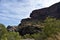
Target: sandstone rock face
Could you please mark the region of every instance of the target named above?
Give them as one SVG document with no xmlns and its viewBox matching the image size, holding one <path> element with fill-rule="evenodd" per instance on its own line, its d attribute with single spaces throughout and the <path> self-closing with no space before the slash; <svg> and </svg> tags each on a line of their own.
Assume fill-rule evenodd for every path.
<svg viewBox="0 0 60 40">
<path fill-rule="evenodd" d="M 32 13 L 30 15 L 31 18 L 34 19 L 41 19 L 39 20 L 44 19 L 48 16 L 53 17 L 59 19 L 60 19 L 60 2 L 58 3 L 57 3 L 47 8 L 40 9 L 32 11 Z"/>
</svg>

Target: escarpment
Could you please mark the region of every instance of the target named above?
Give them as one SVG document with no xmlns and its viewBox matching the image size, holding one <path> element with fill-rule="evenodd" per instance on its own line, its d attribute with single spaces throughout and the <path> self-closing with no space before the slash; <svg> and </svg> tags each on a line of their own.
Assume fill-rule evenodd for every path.
<svg viewBox="0 0 60 40">
<path fill-rule="evenodd" d="M 20 35 L 31 34 L 37 33 L 42 31 L 42 29 L 44 26 L 42 25 L 45 25 L 40 22 L 43 21 L 48 17 L 57 18 L 55 19 L 60 19 L 60 2 L 58 3 L 57 3 L 49 7 L 40 9 L 34 10 L 31 12 L 30 17 L 31 18 L 26 18 L 21 20 L 21 23 L 19 24 L 17 30 L 18 28 L 17 32 L 18 31 Z"/>
<path fill-rule="evenodd" d="M 30 18 L 22 19 L 21 22 L 18 26 L 19 27 L 19 33 L 24 35 L 23 33 L 27 34 L 28 33 L 29 34 L 30 33 L 30 34 L 37 33 L 39 31 L 40 32 L 42 31 L 42 29 L 44 27 L 43 25 L 45 24 L 43 24 L 43 25 L 41 24 L 41 20 L 43 20 L 44 21 L 47 17 L 52 17 L 57 19 L 60 19 L 60 2 L 59 3 L 57 3 L 49 7 L 45 8 L 34 10 L 31 12 L 31 14 L 30 14 Z M 34 32 L 34 30 L 36 31 Z M 37 28 L 35 29 L 35 28 Z M 28 29 L 26 30 L 26 29 Z M 36 30 L 36 29 L 38 29 Z M 29 31 L 29 30 L 31 30 Z M 33 30 L 33 31 L 32 30 Z M 37 31 L 38 30 L 38 31 Z"/>
</svg>

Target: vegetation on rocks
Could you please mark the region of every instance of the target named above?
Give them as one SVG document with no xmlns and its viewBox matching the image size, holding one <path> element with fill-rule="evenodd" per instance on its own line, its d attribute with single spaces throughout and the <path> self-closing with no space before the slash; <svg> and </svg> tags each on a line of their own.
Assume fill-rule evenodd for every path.
<svg viewBox="0 0 60 40">
<path fill-rule="evenodd" d="M 37 10 L 32 11 L 31 15 L 30 13 L 30 18 L 22 19 L 20 24 L 17 26 L 8 26 L 6 29 L 5 25 L 1 24 L 0 25 L 0 40 L 20 40 L 24 39 L 22 40 L 26 39 L 30 40 L 28 39 L 41 40 L 60 40 L 60 2 L 58 3 L 57 3 L 47 8 L 45 8 Z"/>
<path fill-rule="evenodd" d="M 31 28 L 33 27 L 28 27 L 28 29 L 26 28 L 24 32 L 26 31 L 30 32 L 32 31 L 33 32 L 33 30 L 37 32 L 34 32 L 33 34 L 27 33 L 26 34 L 22 36 L 23 35 L 19 35 L 19 32 L 11 31 L 10 32 L 8 31 L 7 30 L 3 24 L 0 24 L 0 40 L 17 40 L 31 38 L 29 39 L 42 40 L 58 40 L 56 39 L 60 40 L 59 37 L 60 39 L 60 20 L 56 20 L 55 18 L 51 18 L 47 17 L 45 21 L 44 19 L 44 23 L 42 23 L 44 27 L 41 27 L 43 28 L 39 31 L 41 32 L 38 32 L 33 28 L 35 27 Z M 37 27 L 39 28 L 41 26 Z M 40 25 L 42 24 L 38 24 Z M 25 28 L 25 27 L 24 26 L 24 28 Z M 31 31 L 29 31 L 29 30 L 30 30 Z"/>
</svg>

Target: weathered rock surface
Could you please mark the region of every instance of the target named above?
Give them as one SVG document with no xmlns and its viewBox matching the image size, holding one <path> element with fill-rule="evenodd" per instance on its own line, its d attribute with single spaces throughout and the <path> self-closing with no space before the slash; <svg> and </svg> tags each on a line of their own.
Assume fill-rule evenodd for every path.
<svg viewBox="0 0 60 40">
<path fill-rule="evenodd" d="M 30 14 L 30 18 L 22 19 L 20 24 L 18 25 L 19 30 L 18 30 L 20 34 L 25 35 L 25 34 L 33 34 L 33 33 L 37 33 L 38 31 L 41 32 L 41 30 L 40 30 L 41 28 L 38 28 L 38 27 L 42 27 L 40 25 L 39 26 L 37 26 L 38 24 L 37 22 L 41 20 L 45 20 L 47 16 L 48 17 L 49 16 L 49 17 L 52 17 L 57 19 L 60 19 L 60 2 L 53 5 L 52 6 L 48 7 L 47 8 L 37 9 L 37 10 L 33 10 L 32 13 Z M 36 23 L 34 27 L 34 23 Z M 35 32 L 34 32 L 35 29 Z M 33 29 L 31 30 L 31 29 Z M 37 25 L 36 24 L 37 24 Z M 32 30 L 33 30 L 33 31 Z"/>
<path fill-rule="evenodd" d="M 28 34 L 32 34 L 37 33 L 42 31 L 42 29 L 40 27 L 44 25 L 40 25 L 40 20 L 45 20 L 47 16 L 48 17 L 49 16 L 50 17 L 57 18 L 55 19 L 60 19 L 60 2 L 58 3 L 57 3 L 49 7 L 40 9 L 35 10 L 34 9 L 30 15 L 30 18 L 22 19 L 20 24 L 18 26 L 18 30 L 19 34 L 23 35 Z"/>
<path fill-rule="evenodd" d="M 58 3 L 57 3 L 47 8 L 40 9 L 32 11 L 32 13 L 30 15 L 31 18 L 34 19 L 39 19 L 37 20 L 41 19 L 39 20 L 44 19 L 48 16 L 53 17 L 57 19 L 60 19 L 60 2 Z"/>
</svg>

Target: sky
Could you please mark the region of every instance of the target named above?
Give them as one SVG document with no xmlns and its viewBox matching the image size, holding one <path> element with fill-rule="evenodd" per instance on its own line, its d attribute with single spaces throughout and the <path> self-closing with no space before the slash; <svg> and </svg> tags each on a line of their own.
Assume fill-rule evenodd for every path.
<svg viewBox="0 0 60 40">
<path fill-rule="evenodd" d="M 4 24 L 5 26 L 12 25 L 10 26 L 14 25 L 12 26 L 17 25 L 20 23 L 21 19 L 28 18 L 30 14 L 32 11 L 32 10 L 39 9 L 46 7 L 48 7 L 55 3 L 60 2 L 60 0 L 0 0 L 0 23 Z"/>
</svg>

